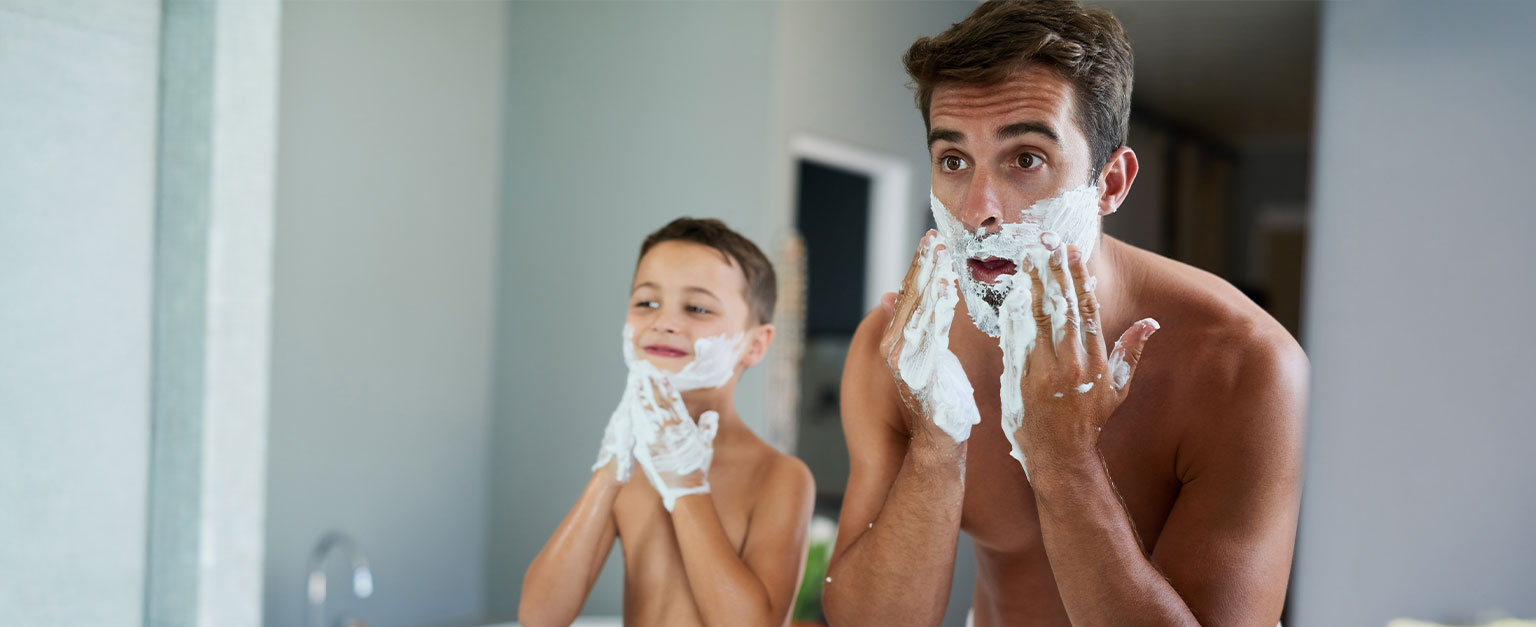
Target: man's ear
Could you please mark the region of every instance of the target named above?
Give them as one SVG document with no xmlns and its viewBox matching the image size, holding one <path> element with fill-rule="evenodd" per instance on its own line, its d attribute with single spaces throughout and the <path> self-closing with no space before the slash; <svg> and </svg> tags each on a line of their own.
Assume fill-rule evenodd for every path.
<svg viewBox="0 0 1536 627">
<path fill-rule="evenodd" d="M 1121 147 L 1114 152 L 1100 174 L 1099 181 L 1100 198 L 1099 203 L 1099 215 L 1103 217 L 1114 213 L 1126 198 L 1138 171 L 1138 162 L 1134 151 L 1128 147 Z"/>
<path fill-rule="evenodd" d="M 775 334 L 775 329 L 772 323 L 759 325 L 748 332 L 747 345 L 741 361 L 743 369 L 752 367 L 762 360 L 771 344 Z"/>
</svg>

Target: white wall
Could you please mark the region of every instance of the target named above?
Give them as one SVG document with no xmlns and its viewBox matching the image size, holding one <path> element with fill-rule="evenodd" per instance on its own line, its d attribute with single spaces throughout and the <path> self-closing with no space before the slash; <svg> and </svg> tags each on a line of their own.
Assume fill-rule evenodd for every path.
<svg viewBox="0 0 1536 627">
<path fill-rule="evenodd" d="M 507 5 L 487 2 L 293 2 L 284 5 L 280 115 L 266 581 L 266 623 L 274 626 L 303 624 L 304 557 L 326 529 L 343 528 L 362 544 L 372 561 L 376 595 L 355 610 L 373 626 L 469 623 L 481 616 L 486 534 L 486 438 L 488 433 Z M 345 585 L 335 585 L 333 597 L 348 598 Z"/>
<path fill-rule="evenodd" d="M 679 216 L 719 217 L 772 253 L 782 220 L 770 201 L 773 35 L 777 5 L 766 3 L 581 2 L 569 3 L 518 2 L 511 5 L 510 68 L 505 80 L 508 97 L 500 291 L 496 421 L 492 441 L 491 549 L 486 592 L 491 618 L 515 618 L 523 572 L 585 484 L 605 424 L 624 380 L 618 338 L 636 256 L 643 236 Z M 588 613 L 617 614 L 621 605 L 620 574 L 613 559 L 586 605 Z M 747 372 L 738 391 L 738 406 L 748 425 L 760 425 L 764 374 L 760 367 Z"/>
<path fill-rule="evenodd" d="M 0 330 L 0 565 L 0 625 L 139 625 L 143 611 L 149 421 L 159 13 L 158 3 L 8 1 L 0 5 Z"/>
<path fill-rule="evenodd" d="M 1528 381 L 1536 342 L 1525 325 L 1536 304 L 1529 257 L 1536 224 L 1528 190 L 1536 82 L 1529 60 L 1536 56 L 1536 4 L 1524 2 L 1412 2 L 1335 2 L 1325 6 L 1314 182 L 1314 224 L 1306 332 L 1314 377 L 1308 448 L 1308 479 L 1303 501 L 1293 600 L 1293 623 L 1299 627 L 1381 625 L 1396 615 L 1461 622 L 1494 607 L 1529 618 L 1536 614 L 1536 455 L 1535 387 Z"/>
</svg>

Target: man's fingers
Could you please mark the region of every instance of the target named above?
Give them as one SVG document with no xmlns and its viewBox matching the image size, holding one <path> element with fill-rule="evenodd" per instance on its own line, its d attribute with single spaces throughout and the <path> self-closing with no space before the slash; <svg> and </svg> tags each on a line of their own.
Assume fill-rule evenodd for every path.
<svg viewBox="0 0 1536 627">
<path fill-rule="evenodd" d="M 1041 270 L 1026 256 L 1024 261 L 1030 281 L 1032 310 L 1037 329 L 1036 333 L 1035 352 L 1050 351 L 1054 356 L 1054 347 L 1051 342 L 1041 339 L 1051 337 L 1051 324 L 1049 315 L 1045 313 L 1043 308 L 1044 288 L 1040 274 Z"/>
<path fill-rule="evenodd" d="M 920 241 L 908 271 L 903 280 L 902 287 L 893 304 L 893 316 L 882 340 L 881 347 L 887 360 L 893 358 L 901 344 L 901 337 L 913 310 L 921 299 L 927 277 L 922 276 L 926 260 L 930 253 L 937 235 L 935 231 L 930 229 Z"/>
<path fill-rule="evenodd" d="M 894 313 L 896 303 L 898 296 L 898 292 L 888 292 L 882 295 L 880 303 L 881 308 L 888 313 Z"/>
<path fill-rule="evenodd" d="M 1058 354 L 1076 356 L 1081 354 L 1079 335 L 1078 300 L 1074 282 L 1069 270 L 1067 257 L 1069 247 L 1062 244 L 1059 237 L 1052 233 L 1047 232 L 1041 239 L 1049 247 L 1053 246 L 1049 261 L 1051 275 L 1054 281 L 1053 289 L 1045 297 L 1044 302 L 1049 304 L 1051 311 L 1047 312 L 1052 317 L 1053 343 L 1058 344 L 1057 349 Z"/>
<path fill-rule="evenodd" d="M 1101 363 L 1105 358 L 1105 347 L 1103 338 L 1099 337 L 1101 326 L 1099 315 L 1099 306 L 1095 292 L 1097 282 L 1096 277 L 1089 275 L 1086 265 L 1086 260 L 1077 247 L 1071 246 L 1068 253 L 1068 261 L 1076 293 L 1079 312 L 1084 333 L 1093 337 L 1084 337 L 1083 341 L 1085 350 L 1093 364 Z"/>
<path fill-rule="evenodd" d="M 1111 352 L 1108 360 L 1111 382 L 1121 399 L 1127 394 L 1129 384 L 1141 359 L 1146 342 L 1161 327 L 1153 318 L 1146 318 L 1133 324 L 1120 338 Z"/>
</svg>

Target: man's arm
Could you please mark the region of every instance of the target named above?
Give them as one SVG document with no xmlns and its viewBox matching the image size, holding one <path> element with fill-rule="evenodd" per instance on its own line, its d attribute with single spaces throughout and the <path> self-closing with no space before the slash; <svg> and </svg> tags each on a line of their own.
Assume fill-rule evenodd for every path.
<svg viewBox="0 0 1536 627">
<path fill-rule="evenodd" d="M 616 477 L 614 461 L 596 470 L 581 495 L 526 571 L 518 613 L 520 624 L 532 627 L 547 625 L 568 625 L 578 617 L 588 595 L 612 549 L 616 535 L 616 526 L 612 513 L 614 501 L 623 485 Z"/>
<path fill-rule="evenodd" d="M 809 539 L 808 529 L 814 503 L 814 482 L 808 469 L 798 460 L 786 457 L 776 460 L 761 487 L 750 518 L 746 544 L 738 556 L 725 533 L 709 493 L 685 495 L 677 500 L 672 519 L 689 585 L 705 625 L 779 626 L 787 622 L 803 571 Z"/>
<path fill-rule="evenodd" d="M 948 601 L 963 504 L 966 445 L 947 437 L 926 437 L 921 430 L 907 430 L 898 392 L 879 350 L 880 339 L 892 316 L 879 308 L 862 323 L 851 344 L 842 382 L 842 419 L 850 457 L 850 476 L 839 521 L 837 540 L 823 592 L 823 607 L 831 624 L 932 625 L 941 621 Z"/>
<path fill-rule="evenodd" d="M 1294 545 L 1301 480 L 1302 419 L 1305 401 L 1306 362 L 1297 349 L 1249 356 L 1237 388 L 1209 408 L 1191 408 L 1211 417 L 1197 421 L 1180 453 L 1181 490 L 1150 557 L 1143 554 L 1130 521 L 1098 456 L 1037 469 L 1032 475 L 1045 545 L 1068 613 L 1077 625 L 1266 625 L 1278 621 L 1284 599 Z"/>
<path fill-rule="evenodd" d="M 1031 450 L 1028 458 L 1045 547 L 1067 612 L 1076 625 L 1264 625 L 1279 618 L 1292 553 L 1301 480 L 1300 467 L 1306 372 L 1305 357 L 1290 338 L 1258 333 L 1229 343 L 1191 375 L 1208 389 L 1175 397 L 1198 399 L 1182 409 L 1198 416 L 1183 436 L 1176 462 L 1182 487 L 1150 557 L 1143 552 L 1131 520 L 1109 477 L 1097 445 L 1097 428 L 1127 394 L 1145 342 L 1158 325 L 1146 320 L 1133 325 L 1106 360 L 1103 342 L 1096 334 L 1085 334 L 1086 344 L 1077 342 L 1076 320 L 1069 316 L 1063 342 L 1041 342 L 1030 356 L 1031 374 L 1023 383 L 1030 410 L 1020 434 Z M 1074 283 L 1083 321 L 1098 329 L 1097 305 L 1080 258 L 1063 265 L 1059 250 L 1049 269 L 1070 294 Z M 1064 394 L 1046 394 L 1083 380 L 1103 380 L 1108 373 L 1112 392 L 1099 385 Z M 1041 338 L 1051 330 L 1037 293 L 1034 307 Z M 1039 275 L 1031 270 L 1034 288 L 1040 290 Z M 1110 365 L 1119 360 L 1129 366 L 1125 371 Z"/>
</svg>

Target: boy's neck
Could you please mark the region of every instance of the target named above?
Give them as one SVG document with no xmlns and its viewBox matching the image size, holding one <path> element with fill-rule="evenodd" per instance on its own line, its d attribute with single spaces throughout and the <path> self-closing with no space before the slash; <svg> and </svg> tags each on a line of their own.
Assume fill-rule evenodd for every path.
<svg viewBox="0 0 1536 627">
<path fill-rule="evenodd" d="M 725 386 L 718 388 L 696 390 L 682 393 L 681 395 L 688 412 L 696 423 L 705 411 L 714 411 L 718 413 L 721 424 L 740 420 L 735 408 L 734 397 L 735 380 Z"/>
</svg>

